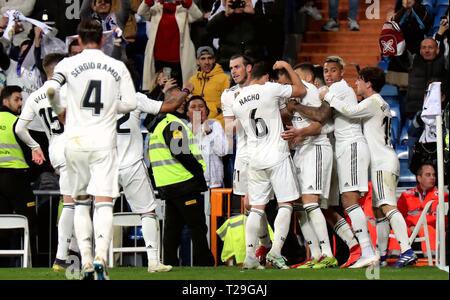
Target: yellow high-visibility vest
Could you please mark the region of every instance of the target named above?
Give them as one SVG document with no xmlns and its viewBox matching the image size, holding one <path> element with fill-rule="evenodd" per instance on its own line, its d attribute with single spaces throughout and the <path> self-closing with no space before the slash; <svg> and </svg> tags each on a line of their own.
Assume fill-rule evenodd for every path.
<svg viewBox="0 0 450 300">
<path fill-rule="evenodd" d="M 14 132 L 14 124 L 18 117 L 8 112 L 0 112 L 0 168 L 24 169 L 29 167 L 25 160 L 23 152 L 21 148 L 16 139 Z"/>
<path fill-rule="evenodd" d="M 161 187 L 186 181 L 194 177 L 178 160 L 176 160 L 173 156 L 168 145 L 166 145 L 163 133 L 165 128 L 173 122 L 177 122 L 183 126 L 183 130 L 179 130 L 173 131 L 174 137 L 183 137 L 183 139 L 187 138 L 189 150 L 190 152 L 202 166 L 204 172 L 206 168 L 206 166 L 198 146 L 195 142 L 193 133 L 185 123 L 177 117 L 171 114 L 167 114 L 158 124 L 150 137 L 149 146 L 149 158 L 151 163 L 156 186 L 157 187 Z M 181 154 L 182 149 L 178 149 Z M 187 136 L 182 136 L 187 133 Z"/>
</svg>

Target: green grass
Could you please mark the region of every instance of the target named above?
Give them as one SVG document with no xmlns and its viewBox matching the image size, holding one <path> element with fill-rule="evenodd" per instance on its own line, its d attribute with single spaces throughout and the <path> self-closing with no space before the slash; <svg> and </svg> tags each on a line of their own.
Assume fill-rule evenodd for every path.
<svg viewBox="0 0 450 300">
<path fill-rule="evenodd" d="M 242 270 L 237 267 L 178 267 L 167 273 L 148 273 L 146 268 L 114 268 L 109 270 L 110 277 L 114 280 L 366 280 L 366 269 L 338 269 L 316 270 L 278 270 L 274 269 L 258 270 Z M 379 279 L 384 280 L 449 280 L 449 274 L 434 267 L 408 267 L 403 269 L 385 268 L 380 269 Z M 30 269 L 10 268 L 0 268 L 0 280 L 66 280 L 65 273 L 56 273 L 48 268 L 34 268 Z"/>
</svg>

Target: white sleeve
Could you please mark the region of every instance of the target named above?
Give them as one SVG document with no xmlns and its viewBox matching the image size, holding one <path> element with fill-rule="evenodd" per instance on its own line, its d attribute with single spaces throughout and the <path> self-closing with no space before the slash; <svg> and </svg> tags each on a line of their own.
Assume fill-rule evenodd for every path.
<svg viewBox="0 0 450 300">
<path fill-rule="evenodd" d="M 275 96 L 280 97 L 287 98 L 291 98 L 293 89 L 292 90 L 292 85 L 286 84 L 288 85 L 277 84 L 279 83 L 274 83 L 272 84 L 275 89 Z"/>
<path fill-rule="evenodd" d="M 226 90 L 222 93 L 221 97 L 221 101 L 223 114 L 224 117 L 234 117 L 234 114 L 232 110 L 232 107 L 234 99 L 233 94 L 231 91 Z"/>
<path fill-rule="evenodd" d="M 334 97 L 331 102 L 330 105 L 335 109 L 345 116 L 349 118 L 362 118 L 369 117 L 373 115 L 373 113 L 370 108 L 371 108 L 370 103 L 371 101 L 367 99 L 362 101 L 357 104 L 354 104 L 346 103 Z"/>
<path fill-rule="evenodd" d="M 157 101 L 149 98 L 143 94 L 138 92 L 137 94 L 136 92 L 137 106 L 137 110 L 142 111 L 140 112 L 148 113 L 153 115 L 157 115 L 160 111 L 161 108 L 163 104 L 163 101 Z"/>
<path fill-rule="evenodd" d="M 28 121 L 32 121 L 35 117 L 36 115 L 32 107 L 33 103 L 35 103 L 29 96 L 26 102 L 25 100 L 25 105 L 24 105 L 21 113 L 19 117 L 19 119 L 25 120 Z"/>
<path fill-rule="evenodd" d="M 41 146 L 31 137 L 31 136 L 27 127 L 30 122 L 29 120 L 19 119 L 17 121 L 15 128 L 15 132 L 20 139 L 29 147 L 32 149 L 36 148 Z"/>
<path fill-rule="evenodd" d="M 131 76 L 125 65 L 122 62 L 122 75 L 119 83 L 120 85 L 120 93 L 121 97 L 118 103 L 117 108 L 117 112 L 125 114 L 136 109 L 137 103 L 135 90 Z"/>
</svg>

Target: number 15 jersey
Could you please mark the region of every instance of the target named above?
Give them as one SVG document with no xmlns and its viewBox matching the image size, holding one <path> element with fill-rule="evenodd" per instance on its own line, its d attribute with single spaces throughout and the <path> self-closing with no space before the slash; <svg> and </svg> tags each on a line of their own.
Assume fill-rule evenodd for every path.
<svg viewBox="0 0 450 300">
<path fill-rule="evenodd" d="M 57 81 L 60 85 L 67 84 L 67 96 L 66 131 L 67 143 L 66 147 L 76 151 L 93 151 L 113 149 L 116 145 L 116 130 L 118 107 L 126 107 L 135 108 L 136 102 L 135 89 L 129 73 L 124 63 L 108 56 L 96 49 L 86 49 L 79 54 L 62 60 L 55 68 L 52 80 Z"/>
<path fill-rule="evenodd" d="M 234 102 L 232 109 L 234 114 L 239 120 L 247 136 L 247 140 L 248 154 L 250 167 L 257 169 L 263 169 L 272 167 L 283 161 L 289 154 L 288 144 L 280 137 L 283 130 L 283 125 L 279 109 L 279 99 L 292 97 L 292 89 L 291 85 L 284 85 L 268 82 L 263 85 L 256 84 L 244 87 Z"/>
</svg>

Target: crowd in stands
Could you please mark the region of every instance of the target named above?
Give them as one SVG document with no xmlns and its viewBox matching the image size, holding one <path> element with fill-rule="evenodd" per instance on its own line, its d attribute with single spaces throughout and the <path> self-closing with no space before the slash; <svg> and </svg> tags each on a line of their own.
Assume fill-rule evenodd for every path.
<svg viewBox="0 0 450 300">
<path fill-rule="evenodd" d="M 181 88 L 186 81 L 193 85 L 192 96 L 179 111 L 185 115 L 186 123 L 197 137 L 206 165 L 205 178 L 208 188 L 231 187 L 233 158 L 226 137 L 221 94 L 234 84 L 230 67 L 230 58 L 237 54 L 245 54 L 257 61 L 267 61 L 271 65 L 281 59 L 295 64 L 298 58 L 288 56 L 289 50 L 285 48 L 287 35 L 296 31 L 295 22 L 299 12 L 318 20 L 323 18 L 314 1 L 296 0 L 87 0 L 80 1 L 11 0 L 0 0 L 0 91 L 9 86 L 20 86 L 24 101 L 48 79 L 41 64 L 45 55 L 52 52 L 67 53 L 70 57 L 82 51 L 75 37 L 78 23 L 86 19 L 97 19 L 103 27 L 105 40 L 104 52 L 117 59 L 124 61 L 133 77 L 135 88 L 154 100 L 163 101 L 167 82 L 171 80 Z M 446 170 L 448 166 L 448 88 L 449 52 L 448 35 L 449 23 L 448 0 L 392 0 L 396 10 L 391 20 L 398 24 L 405 40 L 406 50 L 398 55 L 383 58 L 387 83 L 395 88 L 398 96 L 388 103 L 399 108 L 399 123 L 395 137 L 399 138 L 394 144 L 398 154 L 401 149 L 399 136 L 403 129 L 406 133 L 410 161 L 417 143 L 436 143 L 435 139 L 428 140 L 420 139 L 428 123 L 423 121 L 423 104 L 431 83 L 441 82 L 442 109 L 447 118 L 444 123 Z M 436 177 L 435 161 L 428 157 L 419 165 L 411 168 L 417 178 L 417 186 L 402 194 L 398 206 L 410 227 L 415 225 L 412 213 L 417 214 L 429 198 L 435 196 L 435 181 L 424 184 L 424 176 Z M 42 126 L 36 121 L 29 124 L 30 133 L 42 147 L 47 159 L 41 167 L 30 162 L 32 188 L 38 189 L 43 176 L 54 173 L 48 158 L 48 142 Z M 328 19 L 321 30 L 339 33 L 338 0 L 328 0 Z M 360 31 L 358 20 L 359 0 L 349 0 L 347 25 L 350 31 Z M 319 88 L 325 85 L 322 65 L 311 66 L 312 83 Z M 152 115 L 142 117 L 144 135 L 155 119 Z M 435 213 L 435 203 L 429 214 Z M 428 226 L 434 226 L 434 221 L 430 220 Z M 0 202 L 4 197 L 0 191 Z"/>
</svg>

